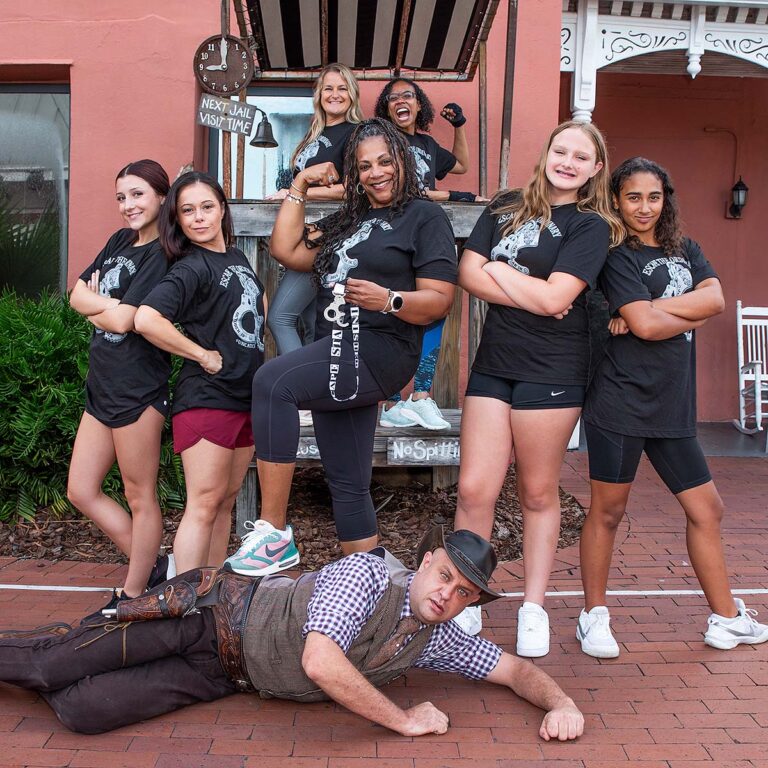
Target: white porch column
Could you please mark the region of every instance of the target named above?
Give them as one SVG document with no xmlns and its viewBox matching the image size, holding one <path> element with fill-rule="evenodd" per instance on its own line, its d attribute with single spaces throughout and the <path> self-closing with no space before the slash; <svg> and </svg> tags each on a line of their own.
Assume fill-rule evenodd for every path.
<svg viewBox="0 0 768 768">
<path fill-rule="evenodd" d="M 598 0 L 581 0 L 578 5 L 575 35 L 575 65 L 571 103 L 572 116 L 574 120 L 582 122 L 591 122 L 592 116 L 596 101 L 597 50 Z"/>
</svg>

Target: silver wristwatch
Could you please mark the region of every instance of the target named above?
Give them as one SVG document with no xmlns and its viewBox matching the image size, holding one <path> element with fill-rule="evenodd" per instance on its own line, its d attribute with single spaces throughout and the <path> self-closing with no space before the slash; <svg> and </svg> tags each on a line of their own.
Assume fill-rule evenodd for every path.
<svg viewBox="0 0 768 768">
<path fill-rule="evenodd" d="M 385 307 L 381 312 L 384 314 L 396 314 L 402 309 L 404 302 L 402 295 L 395 291 L 388 289 L 388 298 Z"/>
</svg>

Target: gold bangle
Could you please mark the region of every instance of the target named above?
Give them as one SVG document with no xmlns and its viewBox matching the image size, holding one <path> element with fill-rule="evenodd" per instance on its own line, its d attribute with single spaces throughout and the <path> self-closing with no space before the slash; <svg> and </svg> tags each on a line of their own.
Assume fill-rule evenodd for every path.
<svg viewBox="0 0 768 768">
<path fill-rule="evenodd" d="M 306 194 L 307 190 L 303 190 L 299 188 L 295 185 L 293 181 L 292 181 L 290 185 L 290 187 L 291 187 L 298 192 L 300 196 L 302 196 Z"/>
</svg>

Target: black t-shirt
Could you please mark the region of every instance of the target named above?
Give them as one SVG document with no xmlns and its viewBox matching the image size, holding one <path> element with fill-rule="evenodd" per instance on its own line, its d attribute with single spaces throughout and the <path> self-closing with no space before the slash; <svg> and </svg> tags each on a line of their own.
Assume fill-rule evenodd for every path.
<svg viewBox="0 0 768 768">
<path fill-rule="evenodd" d="M 343 179 L 344 172 L 344 155 L 347 142 L 356 126 L 354 123 L 343 122 L 326 128 L 316 139 L 311 142 L 297 155 L 293 171 L 294 178 L 301 171 L 308 167 L 325 162 L 332 162 Z"/>
<path fill-rule="evenodd" d="M 86 384 L 86 410 L 101 422 L 113 428 L 133 423 L 147 407 L 163 397 L 168 398 L 167 385 L 170 369 L 170 356 L 133 331 L 121 334 L 95 329 L 90 346 L 90 364 Z M 132 246 L 137 234 L 128 228 L 116 231 L 91 265 L 82 272 L 80 279 L 87 283 L 94 271 L 100 270 L 99 294 L 118 299 L 122 303 L 137 307 L 166 274 L 167 262 L 165 255 L 157 240 L 138 246 Z"/>
<path fill-rule="evenodd" d="M 370 281 L 396 291 L 412 291 L 416 289 L 416 277 L 455 283 L 457 276 L 456 254 L 453 231 L 446 215 L 438 204 L 422 199 L 416 199 L 409 202 L 399 214 L 393 216 L 388 208 L 370 209 L 359 230 L 348 237 L 336 252 L 331 272 L 327 274 L 319 294 L 315 339 L 330 335 L 333 326 L 323 317 L 323 311 L 332 301 L 332 283 L 345 281 L 349 277 Z M 424 328 L 401 320 L 397 315 L 360 309 L 360 356 L 384 391 L 392 395 L 409 381 L 418 365 Z M 346 260 L 340 265 L 340 253 L 357 263 L 353 265 Z M 345 321 L 349 321 L 349 305 L 344 305 Z M 343 338 L 351 338 L 351 331 L 346 327 Z"/>
<path fill-rule="evenodd" d="M 223 367 L 218 374 L 207 374 L 197 362 L 185 359 L 174 394 L 173 414 L 194 408 L 208 408 L 241 411 L 250 411 L 252 377 L 263 361 L 263 342 L 264 322 L 263 287 L 242 251 L 233 246 L 220 253 L 197 246 L 190 246 L 186 255 L 174 264 L 166 276 L 143 303 L 155 309 L 172 322 L 179 324 L 190 338 L 205 349 L 219 351 L 223 360 Z"/>
<path fill-rule="evenodd" d="M 574 299 L 572 308 L 562 320 L 534 314 L 522 309 L 490 304 L 473 368 L 477 372 L 528 382 L 564 385 L 586 385 L 589 366 L 589 331 L 585 289 Z M 491 260 L 505 261 L 522 273 L 545 280 L 555 271 L 571 274 L 593 287 L 606 259 L 609 243 L 609 225 L 596 213 L 579 211 L 575 203 L 552 207 L 552 221 L 540 232 L 539 219 L 527 222 L 502 239 L 501 231 L 512 214 L 493 215 L 486 206 L 464 247 Z"/>
<path fill-rule="evenodd" d="M 439 145 L 431 135 L 420 133 L 413 134 L 404 134 L 410 145 L 410 148 L 415 160 L 417 173 L 423 190 L 435 190 L 436 180 L 442 180 L 458 162 L 453 154 Z"/>
<path fill-rule="evenodd" d="M 633 436 L 668 438 L 692 437 L 696 431 L 696 372 L 694 331 L 689 331 L 665 340 L 646 341 L 630 333 L 610 338 L 605 355 L 590 385 L 584 409 L 585 420 L 611 431 Z M 682 295 L 694 289 L 700 282 L 717 276 L 697 243 L 685 238 L 678 255 L 668 258 L 660 248 L 645 246 L 635 249 L 624 244 L 611 251 L 600 279 L 601 287 L 609 303 L 611 315 L 628 303 Z"/>
</svg>

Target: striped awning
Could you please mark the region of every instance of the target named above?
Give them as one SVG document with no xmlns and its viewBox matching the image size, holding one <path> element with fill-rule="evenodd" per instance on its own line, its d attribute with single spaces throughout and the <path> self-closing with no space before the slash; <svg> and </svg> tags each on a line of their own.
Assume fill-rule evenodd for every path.
<svg viewBox="0 0 768 768">
<path fill-rule="evenodd" d="M 257 64 L 262 76 L 288 76 L 319 68 L 330 62 L 341 62 L 352 68 L 362 77 L 386 77 L 404 70 L 438 78 L 471 79 L 476 64 L 478 42 L 486 38 L 499 0 L 247 0 L 247 8 L 256 50 Z"/>
</svg>

